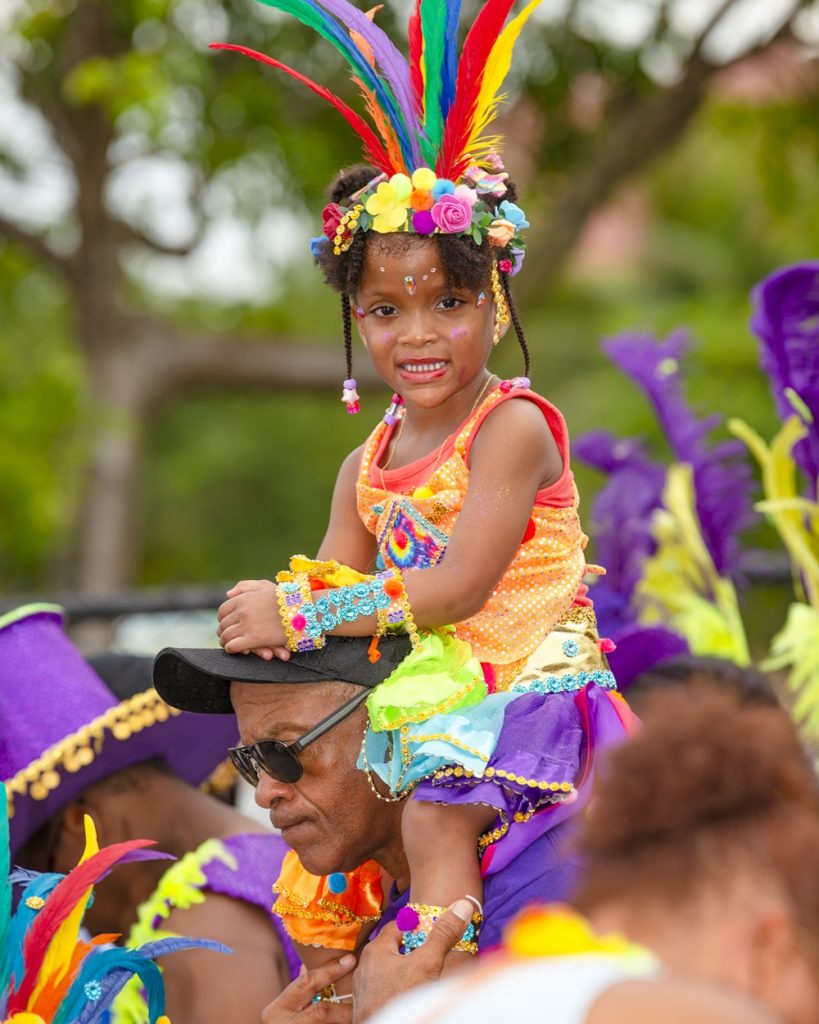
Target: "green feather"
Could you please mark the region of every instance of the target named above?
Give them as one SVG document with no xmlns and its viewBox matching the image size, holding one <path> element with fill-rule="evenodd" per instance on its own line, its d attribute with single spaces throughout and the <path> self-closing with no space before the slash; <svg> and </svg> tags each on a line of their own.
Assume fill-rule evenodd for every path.
<svg viewBox="0 0 819 1024">
<path fill-rule="evenodd" d="M 421 25 L 423 44 L 422 54 L 424 75 L 424 128 L 425 138 L 421 143 L 422 152 L 430 167 L 434 167 L 442 141 L 444 123 L 441 110 L 441 100 L 443 68 L 446 41 L 445 36 L 447 9 L 446 0 L 421 0 Z"/>
</svg>

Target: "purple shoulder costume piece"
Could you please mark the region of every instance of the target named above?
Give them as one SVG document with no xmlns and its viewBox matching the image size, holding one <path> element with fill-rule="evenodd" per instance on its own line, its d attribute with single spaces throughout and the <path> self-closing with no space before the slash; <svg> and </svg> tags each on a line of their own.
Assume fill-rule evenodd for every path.
<svg viewBox="0 0 819 1024">
<path fill-rule="evenodd" d="M 206 879 L 206 890 L 258 906 L 265 911 L 280 938 L 287 962 L 291 980 L 298 976 L 301 963 L 291 940 L 284 929 L 281 920 L 271 913 L 272 887 L 280 872 L 281 865 L 288 848 L 281 838 L 274 834 L 249 833 L 229 837 L 220 841 L 222 846 L 236 861 L 236 870 L 217 857 L 201 866 Z"/>
</svg>

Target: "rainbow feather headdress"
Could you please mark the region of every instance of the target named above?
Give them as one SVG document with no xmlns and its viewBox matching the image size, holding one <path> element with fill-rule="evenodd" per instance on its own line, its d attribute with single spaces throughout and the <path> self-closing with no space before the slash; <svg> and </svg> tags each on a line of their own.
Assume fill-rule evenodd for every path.
<svg viewBox="0 0 819 1024">
<path fill-rule="evenodd" d="M 86 816 L 86 846 L 81 862 L 67 875 L 9 870 L 8 820 L 5 810 L 0 819 L 0 1020 L 5 1024 L 99 1024 L 116 996 L 130 978 L 136 974 L 145 988 L 150 1024 L 170 1024 L 165 1014 L 164 982 L 154 959 L 179 950 L 199 947 L 228 953 L 226 946 L 206 940 L 171 937 L 131 949 L 110 945 L 119 935 L 102 935 L 85 942 L 79 935 L 83 916 L 93 896 L 93 886 L 115 866 L 129 861 L 167 857 L 144 848 L 153 845 L 150 841 L 135 840 L 99 849 L 93 821 Z M 16 910 L 12 913 L 12 884 L 23 884 Z M 4 787 L 0 786 L 0 798 L 7 809 Z"/>
<path fill-rule="evenodd" d="M 330 241 L 336 256 L 347 250 L 356 231 L 460 234 L 495 247 L 501 271 L 514 274 L 520 267 L 525 247 L 521 232 L 529 226 L 522 209 L 504 199 L 507 175 L 497 151 L 499 137 L 487 133 L 505 96 L 500 91 L 511 64 L 512 51 L 522 29 L 540 0 L 532 0 L 506 25 L 514 0 L 486 0 L 470 29 L 458 58 L 458 28 L 461 0 L 416 0 L 408 25 L 409 61 L 372 19 L 378 7 L 366 14 L 347 0 L 261 0 L 269 6 L 291 14 L 331 43 L 349 63 L 353 80 L 361 93 L 369 122 L 329 90 L 276 59 L 238 45 L 213 44 L 213 48 L 237 51 L 285 72 L 331 104 L 360 137 L 365 158 L 380 172 L 345 207 L 331 202 L 324 210 L 324 235 L 316 242 Z"/>
</svg>

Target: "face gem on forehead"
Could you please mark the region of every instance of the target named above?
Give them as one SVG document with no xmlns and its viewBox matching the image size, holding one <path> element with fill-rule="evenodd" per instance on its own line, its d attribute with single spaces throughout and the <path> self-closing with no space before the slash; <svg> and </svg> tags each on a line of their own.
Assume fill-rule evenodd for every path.
<svg viewBox="0 0 819 1024">
<path fill-rule="evenodd" d="M 430 273 L 436 273 L 437 268 L 436 267 L 432 267 L 430 270 Z"/>
<path fill-rule="evenodd" d="M 404 285 L 405 289 L 410 296 L 414 295 L 416 291 L 417 286 L 415 278 L 410 275 L 404 276 Z"/>
<path fill-rule="evenodd" d="M 385 272 L 385 268 L 384 266 L 380 266 L 379 269 L 379 271 L 383 273 Z"/>
<path fill-rule="evenodd" d="M 422 280 L 424 281 L 428 280 L 429 275 L 425 274 L 422 276 Z"/>
<path fill-rule="evenodd" d="M 480 291 L 477 296 L 476 306 L 480 308 L 486 303 L 486 296 L 484 291 Z"/>
</svg>

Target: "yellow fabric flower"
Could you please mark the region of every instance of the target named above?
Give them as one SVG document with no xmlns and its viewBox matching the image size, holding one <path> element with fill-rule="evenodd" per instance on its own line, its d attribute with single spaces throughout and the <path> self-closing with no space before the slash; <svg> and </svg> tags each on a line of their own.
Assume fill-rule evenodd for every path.
<svg viewBox="0 0 819 1024">
<path fill-rule="evenodd" d="M 392 183 L 399 179 L 406 181 L 407 189 L 404 198 L 408 198 L 411 191 L 411 181 L 406 175 L 394 175 L 390 182 L 383 182 L 379 184 L 374 194 L 370 196 L 366 203 L 366 211 L 373 216 L 373 230 L 380 233 L 387 233 L 397 231 L 407 222 L 408 210 L 398 192 L 403 192 L 403 182 L 397 182 L 398 188 Z"/>
<path fill-rule="evenodd" d="M 422 167 L 413 172 L 411 182 L 414 189 L 426 191 L 431 191 L 437 179 L 436 174 L 430 168 Z"/>
</svg>

